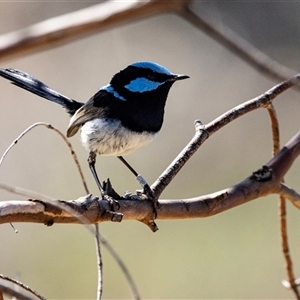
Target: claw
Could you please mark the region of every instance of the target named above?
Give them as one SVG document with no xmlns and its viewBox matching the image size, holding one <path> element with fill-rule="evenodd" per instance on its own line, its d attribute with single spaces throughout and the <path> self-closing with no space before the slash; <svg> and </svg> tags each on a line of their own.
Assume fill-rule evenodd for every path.
<svg viewBox="0 0 300 300">
<path fill-rule="evenodd" d="M 107 195 L 105 195 L 103 199 L 107 201 L 110 207 L 110 209 L 112 212 L 116 212 L 115 211 L 115 205 L 117 209 L 116 210 L 119 210 L 120 209 L 120 205 L 118 201 Z"/>
</svg>

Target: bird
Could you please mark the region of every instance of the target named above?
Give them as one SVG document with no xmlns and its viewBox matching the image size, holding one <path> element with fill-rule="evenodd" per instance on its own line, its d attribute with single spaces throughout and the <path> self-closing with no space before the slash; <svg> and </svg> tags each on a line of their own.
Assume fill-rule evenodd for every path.
<svg viewBox="0 0 300 300">
<path fill-rule="evenodd" d="M 165 106 L 169 91 L 173 84 L 177 81 L 189 78 L 189 76 L 182 74 L 174 74 L 158 63 L 146 61 L 140 61 L 131 64 L 115 74 L 107 85 L 103 86 L 84 104 L 61 94 L 34 77 L 20 70 L 10 68 L 4 69 L 0 67 L 0 76 L 9 80 L 15 85 L 62 106 L 71 117 L 66 133 L 67 138 L 74 136 L 80 130 L 82 145 L 89 151 L 88 164 L 102 197 L 105 193 L 96 171 L 95 166 L 97 155 L 118 157 L 135 176 L 148 194 L 152 191 L 145 179 L 135 171 L 123 157 L 150 143 L 160 131 L 163 124 Z"/>
</svg>

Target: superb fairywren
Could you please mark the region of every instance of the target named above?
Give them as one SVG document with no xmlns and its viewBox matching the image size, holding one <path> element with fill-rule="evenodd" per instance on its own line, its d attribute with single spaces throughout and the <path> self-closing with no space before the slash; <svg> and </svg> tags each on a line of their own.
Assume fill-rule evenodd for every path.
<svg viewBox="0 0 300 300">
<path fill-rule="evenodd" d="M 71 137 L 81 129 L 81 142 L 90 152 L 88 161 L 90 168 L 102 195 L 104 192 L 97 175 L 95 168 L 96 154 L 117 156 L 138 178 L 143 187 L 149 187 L 144 179 L 126 162 L 122 156 L 129 154 L 152 141 L 162 127 L 164 115 L 164 109 L 169 90 L 175 81 L 189 78 L 189 76 L 173 74 L 161 65 L 151 62 L 136 62 L 115 74 L 108 85 L 101 87 L 98 92 L 85 103 L 78 102 L 55 91 L 40 81 L 26 73 L 13 69 L 0 69 L 0 76 L 10 80 L 16 85 L 46 99 L 59 104 L 64 107 L 71 116 L 70 122 L 67 131 L 67 137 Z"/>
</svg>

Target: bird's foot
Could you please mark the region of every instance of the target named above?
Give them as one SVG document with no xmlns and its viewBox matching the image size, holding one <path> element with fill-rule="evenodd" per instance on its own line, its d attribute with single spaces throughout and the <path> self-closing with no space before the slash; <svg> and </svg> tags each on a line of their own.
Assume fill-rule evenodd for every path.
<svg viewBox="0 0 300 300">
<path fill-rule="evenodd" d="M 103 184 L 103 188 L 102 199 L 107 201 L 108 202 L 110 206 L 110 210 L 114 212 L 116 208 L 116 210 L 118 210 L 120 209 L 120 205 L 117 199 L 121 199 L 121 197 L 113 188 L 110 180 L 108 177 L 107 181 L 104 181 Z"/>
<path fill-rule="evenodd" d="M 119 200 L 116 200 L 110 196 L 106 195 L 104 195 L 103 197 L 102 195 L 102 200 L 104 200 L 108 202 L 110 208 L 109 210 L 113 212 L 115 212 L 115 211 L 120 209 L 120 205 L 118 201 Z"/>
<path fill-rule="evenodd" d="M 138 174 L 137 179 L 143 188 L 143 190 L 141 191 L 137 191 L 137 195 L 141 197 L 146 196 L 147 200 L 151 201 L 152 205 L 152 212 L 149 217 L 145 218 L 145 219 L 141 221 L 145 224 L 154 232 L 158 230 L 158 226 L 156 224 L 154 220 L 157 218 L 157 212 L 160 207 L 158 200 L 150 186 L 142 176 L 143 175 L 139 175 Z"/>
<path fill-rule="evenodd" d="M 104 212 L 102 207 L 102 209 L 101 216 L 105 219 L 109 220 L 113 222 L 121 222 L 123 217 L 123 213 L 117 212 L 115 211 L 120 209 L 120 205 L 118 201 L 107 195 L 102 195 L 102 199 L 101 197 L 100 201 L 106 201 L 104 202 L 108 203 L 109 209 L 105 208 Z M 99 204 L 99 209 L 101 212 L 101 207 L 103 206 Z"/>
<path fill-rule="evenodd" d="M 138 193 L 146 195 L 148 199 L 152 201 L 155 209 L 159 208 L 159 204 L 157 200 L 153 191 L 147 182 L 143 177 L 142 175 L 138 175 L 137 178 L 137 179 L 142 187 L 143 187 L 143 191 L 137 191 Z"/>
</svg>

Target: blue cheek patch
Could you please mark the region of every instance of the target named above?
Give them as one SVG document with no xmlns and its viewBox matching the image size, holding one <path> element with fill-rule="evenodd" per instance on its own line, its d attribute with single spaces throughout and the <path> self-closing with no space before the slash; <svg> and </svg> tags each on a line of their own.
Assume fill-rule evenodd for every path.
<svg viewBox="0 0 300 300">
<path fill-rule="evenodd" d="M 138 92 L 140 93 L 152 91 L 156 89 L 161 85 L 164 83 L 149 80 L 145 78 L 137 78 L 133 80 L 129 83 L 129 84 L 125 86 L 125 88 L 132 92 Z"/>
<path fill-rule="evenodd" d="M 102 86 L 101 90 L 104 90 L 112 94 L 113 94 L 113 96 L 123 101 L 125 101 L 127 100 L 123 97 L 117 92 L 113 89 L 111 85 L 108 85 L 103 87 Z"/>
</svg>

